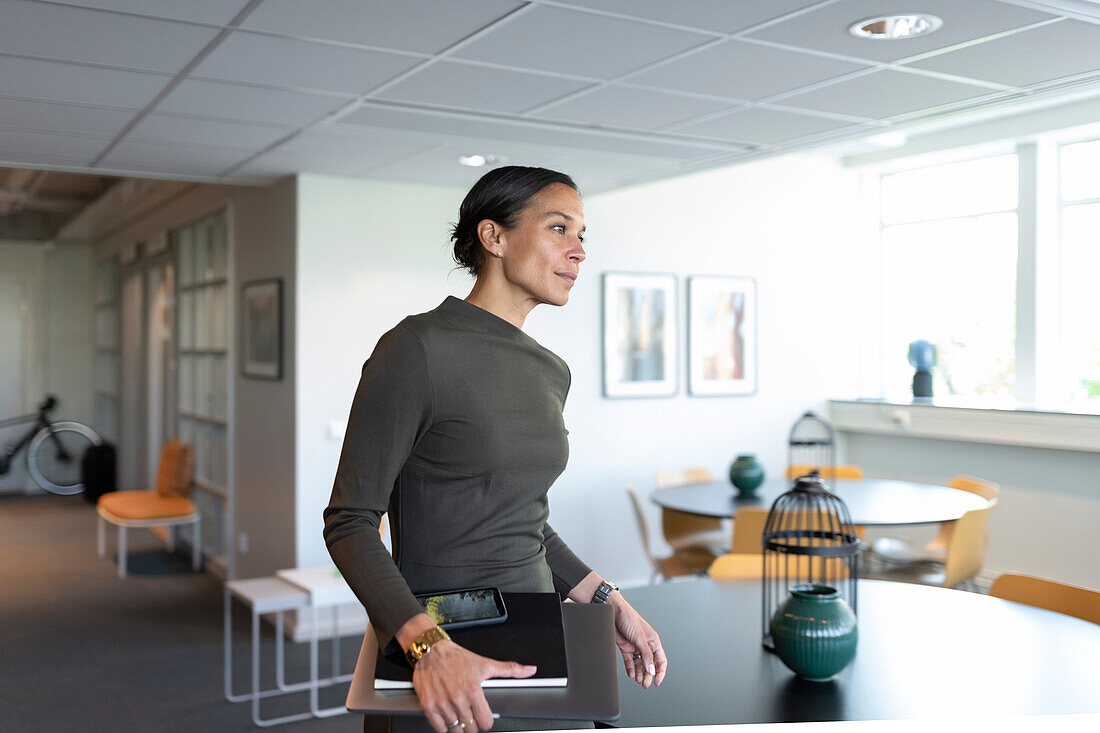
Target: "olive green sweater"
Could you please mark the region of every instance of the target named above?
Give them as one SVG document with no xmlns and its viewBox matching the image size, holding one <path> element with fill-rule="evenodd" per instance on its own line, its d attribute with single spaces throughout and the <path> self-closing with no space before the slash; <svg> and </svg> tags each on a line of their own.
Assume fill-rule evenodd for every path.
<svg viewBox="0 0 1100 733">
<path fill-rule="evenodd" d="M 364 367 L 352 407 L 329 506 L 324 513 L 324 534 L 331 557 L 367 611 L 382 645 L 421 608 L 412 593 L 493 585 L 503 591 L 556 592 L 564 596 L 590 572 L 548 524 L 547 491 L 566 466 L 569 446 L 561 413 L 571 381 L 566 363 L 509 322 L 460 299 L 449 297 L 433 311 L 409 317 L 382 337 Z M 393 558 L 378 537 L 381 516 L 389 511 Z"/>
</svg>

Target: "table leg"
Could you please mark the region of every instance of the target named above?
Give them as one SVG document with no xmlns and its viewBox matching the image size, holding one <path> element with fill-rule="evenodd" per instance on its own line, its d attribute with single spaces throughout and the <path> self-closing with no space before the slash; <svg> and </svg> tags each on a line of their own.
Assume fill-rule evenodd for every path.
<svg viewBox="0 0 1100 733">
<path fill-rule="evenodd" d="M 119 550 L 118 569 L 119 577 L 123 578 L 127 577 L 127 529 L 124 525 L 119 525 L 118 532 L 118 544 Z"/>
</svg>

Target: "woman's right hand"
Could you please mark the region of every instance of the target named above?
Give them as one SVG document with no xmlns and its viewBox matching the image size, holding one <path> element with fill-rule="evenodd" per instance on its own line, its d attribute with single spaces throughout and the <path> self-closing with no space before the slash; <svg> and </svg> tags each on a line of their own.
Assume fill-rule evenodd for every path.
<svg viewBox="0 0 1100 733">
<path fill-rule="evenodd" d="M 536 666 L 494 660 L 471 652 L 451 640 L 444 640 L 433 645 L 430 651 L 417 662 L 413 671 L 413 683 L 421 708 L 430 724 L 437 733 L 475 733 L 489 730 L 493 724 L 493 714 L 485 698 L 481 682 L 492 677 L 527 678 L 536 672 Z"/>
</svg>

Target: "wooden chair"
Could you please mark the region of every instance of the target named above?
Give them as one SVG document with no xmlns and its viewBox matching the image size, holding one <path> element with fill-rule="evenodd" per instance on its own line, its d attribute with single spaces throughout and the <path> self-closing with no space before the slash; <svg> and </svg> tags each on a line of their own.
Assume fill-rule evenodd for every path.
<svg viewBox="0 0 1100 733">
<path fill-rule="evenodd" d="M 878 578 L 950 587 L 956 587 L 969 582 L 982 571 L 988 543 L 988 522 L 998 499 L 993 499 L 986 507 L 966 512 L 954 525 L 942 565 L 930 563 L 918 563 L 891 569 L 874 575 Z"/>
<path fill-rule="evenodd" d="M 1100 625 L 1100 592 L 1027 575 L 1009 573 L 1000 575 L 989 588 L 989 595 L 1079 618 Z"/>
<path fill-rule="evenodd" d="M 922 548 L 914 547 L 904 541 L 893 538 L 878 538 L 872 545 L 872 552 L 876 558 L 895 565 L 902 565 L 923 562 L 945 562 L 947 548 L 954 530 L 954 522 L 946 522 L 939 525 L 937 536 Z M 964 475 L 958 475 L 948 485 L 952 488 L 967 491 L 983 497 L 989 502 L 998 499 L 1000 488 L 998 484 L 982 479 Z"/>
<path fill-rule="evenodd" d="M 791 479 L 800 477 L 809 473 L 813 470 L 818 470 L 821 477 L 825 479 L 861 479 L 865 477 L 862 470 L 859 466 L 846 465 L 831 467 L 818 467 L 807 465 L 792 465 L 787 468 L 785 475 L 786 478 Z"/>
<path fill-rule="evenodd" d="M 693 550 L 705 550 L 712 553 L 724 550 L 728 534 L 720 519 L 696 515 L 662 507 L 662 531 L 665 541 L 677 552 Z M 657 489 L 709 482 L 715 480 L 710 471 L 704 468 L 694 468 L 682 470 L 664 470 L 657 473 L 655 482 Z"/>
<path fill-rule="evenodd" d="M 704 549 L 686 549 L 660 559 L 654 555 L 650 545 L 648 527 L 643 507 L 633 487 L 627 486 L 625 490 L 633 508 L 638 525 L 644 551 L 653 571 L 649 582 L 654 583 L 659 576 L 663 581 L 678 576 L 705 573 L 715 558 L 714 553 Z"/>
<path fill-rule="evenodd" d="M 118 569 L 119 577 L 127 577 L 127 528 L 170 527 L 183 524 L 193 524 L 192 541 L 192 567 L 197 573 L 201 566 L 201 516 L 194 502 L 188 497 L 193 479 L 194 455 L 191 447 L 174 438 L 164 446 L 158 467 L 155 491 L 126 491 L 112 492 L 102 495 L 97 501 L 98 525 L 97 542 L 98 555 L 102 558 L 106 556 L 105 526 L 108 522 L 117 526 L 119 554 Z M 174 550 L 174 539 L 170 528 L 167 535 L 168 552 Z"/>
</svg>

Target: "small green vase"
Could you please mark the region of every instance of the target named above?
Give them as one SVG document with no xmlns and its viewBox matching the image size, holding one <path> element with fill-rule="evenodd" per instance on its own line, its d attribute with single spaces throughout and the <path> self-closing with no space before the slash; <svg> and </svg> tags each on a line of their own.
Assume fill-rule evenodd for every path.
<svg viewBox="0 0 1100 733">
<path fill-rule="evenodd" d="M 753 496 L 766 477 L 763 466 L 757 460 L 755 454 L 740 454 L 732 463 L 729 470 L 729 477 L 731 482 L 738 490 L 740 496 L 747 497 Z"/>
<path fill-rule="evenodd" d="M 791 589 L 789 598 L 774 614 L 770 623 L 770 631 L 775 652 L 784 664 L 802 678 L 814 681 L 824 681 L 830 679 L 846 667 L 855 656 L 858 640 L 856 616 L 850 607 L 834 588 L 821 585 L 800 585 Z"/>
</svg>

